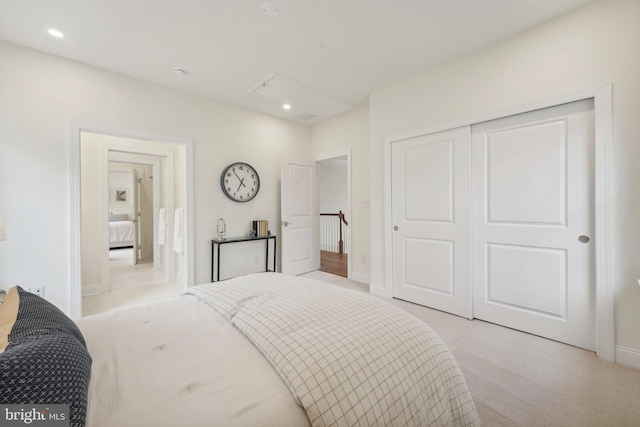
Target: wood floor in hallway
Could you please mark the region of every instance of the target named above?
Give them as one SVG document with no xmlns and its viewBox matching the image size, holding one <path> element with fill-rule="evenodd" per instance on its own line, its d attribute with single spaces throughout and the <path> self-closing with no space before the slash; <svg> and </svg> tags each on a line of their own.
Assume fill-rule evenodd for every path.
<svg viewBox="0 0 640 427">
<path fill-rule="evenodd" d="M 332 274 L 344 277 L 348 277 L 348 254 L 342 254 L 326 251 L 321 251 L 321 264 L 320 271 L 326 272 Z"/>
</svg>

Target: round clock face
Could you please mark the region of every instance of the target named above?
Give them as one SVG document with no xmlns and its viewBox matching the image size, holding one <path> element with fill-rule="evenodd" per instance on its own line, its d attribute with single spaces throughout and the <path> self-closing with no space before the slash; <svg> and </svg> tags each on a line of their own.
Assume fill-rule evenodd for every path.
<svg viewBox="0 0 640 427">
<path fill-rule="evenodd" d="M 221 186 L 224 193 L 231 200 L 239 202 L 246 202 L 253 199 L 257 194 L 259 190 L 260 184 L 259 176 L 253 167 L 246 163 L 238 162 L 230 165 L 224 169 L 221 175 Z"/>
</svg>

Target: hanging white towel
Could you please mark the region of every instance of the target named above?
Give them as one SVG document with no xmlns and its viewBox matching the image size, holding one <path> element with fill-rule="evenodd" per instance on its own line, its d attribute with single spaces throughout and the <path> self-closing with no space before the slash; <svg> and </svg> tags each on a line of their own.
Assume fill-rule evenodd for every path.
<svg viewBox="0 0 640 427">
<path fill-rule="evenodd" d="M 174 233 L 173 248 L 175 253 L 183 253 L 183 245 L 184 223 L 184 209 L 179 208 L 175 210 Z"/>
<path fill-rule="evenodd" d="M 166 209 L 164 208 L 160 208 L 159 210 L 158 221 L 158 235 L 157 239 L 159 245 L 164 245 L 166 241 Z"/>
</svg>

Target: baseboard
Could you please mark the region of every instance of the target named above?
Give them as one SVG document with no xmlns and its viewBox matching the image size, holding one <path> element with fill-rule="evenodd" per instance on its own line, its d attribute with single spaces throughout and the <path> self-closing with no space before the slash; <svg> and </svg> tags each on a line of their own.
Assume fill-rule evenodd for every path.
<svg viewBox="0 0 640 427">
<path fill-rule="evenodd" d="M 640 352 L 639 350 L 626 347 L 622 346 L 615 346 L 615 359 L 616 363 L 627 366 L 637 369 L 640 369 Z"/>
<path fill-rule="evenodd" d="M 101 285 L 102 284 L 98 283 L 97 284 L 87 285 L 82 286 L 82 297 L 98 294 L 101 292 Z"/>
<path fill-rule="evenodd" d="M 374 295 L 383 297 L 387 298 L 391 298 L 391 295 L 388 293 L 383 284 L 371 283 L 370 286 L 370 293 Z"/>
<path fill-rule="evenodd" d="M 349 278 L 351 280 L 361 283 L 365 284 L 369 284 L 369 279 L 368 275 L 357 273 L 352 272 Z"/>
</svg>

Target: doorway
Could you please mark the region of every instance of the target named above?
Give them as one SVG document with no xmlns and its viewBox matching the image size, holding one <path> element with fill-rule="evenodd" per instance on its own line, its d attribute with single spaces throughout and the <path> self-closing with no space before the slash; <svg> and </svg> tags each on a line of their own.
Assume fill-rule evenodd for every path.
<svg viewBox="0 0 640 427">
<path fill-rule="evenodd" d="M 393 296 L 470 318 L 477 318 L 591 350 L 596 350 L 595 293 L 595 247 L 589 243 L 594 233 L 594 106 L 592 98 L 446 131 L 404 139 L 391 145 L 392 185 Z"/>
<path fill-rule="evenodd" d="M 343 207 L 342 216 L 343 228 L 340 240 L 338 228 L 327 249 L 339 255 L 340 241 L 342 240 L 343 252 L 347 252 L 341 261 L 341 271 L 344 275 L 344 260 L 346 260 L 346 278 L 351 277 L 352 258 L 347 255 L 350 251 L 351 233 L 349 228 L 351 212 L 351 154 L 348 150 L 310 162 L 291 159 L 283 160 L 281 167 L 281 272 L 289 274 L 300 274 L 320 269 L 321 265 L 320 255 L 321 249 L 319 196 L 320 186 L 326 187 L 326 193 L 339 192 L 344 194 L 338 200 L 331 195 L 324 198 L 332 203 L 324 206 L 339 218 Z M 318 168 L 326 166 L 329 171 L 328 176 L 323 178 L 324 184 L 318 184 L 320 175 Z M 332 189 L 331 182 L 340 187 Z M 337 168 L 341 169 L 340 173 L 333 174 Z M 344 172 L 346 168 L 346 179 Z"/>
<path fill-rule="evenodd" d="M 348 227 L 351 219 L 348 192 L 348 156 L 343 156 L 317 161 L 317 180 L 318 192 L 317 192 L 319 212 L 320 271 L 348 278 L 348 259 L 350 251 L 350 247 Z"/>
<path fill-rule="evenodd" d="M 77 269 L 72 269 L 72 287 L 74 294 L 72 301 L 72 314 L 79 317 L 82 312 L 82 296 L 122 293 L 123 282 L 114 277 L 116 283 L 111 280 L 110 257 L 109 221 L 114 216 L 124 213 L 136 232 L 138 243 L 126 244 L 125 266 L 148 270 L 146 274 L 130 271 L 129 284 L 135 287 L 154 285 L 159 282 L 173 284 L 173 292 L 178 294 L 193 281 L 193 262 L 192 257 L 193 237 L 192 210 L 191 142 L 174 142 L 171 138 L 157 137 L 134 138 L 114 135 L 110 132 L 95 131 L 78 127 L 77 139 L 73 139 L 78 169 L 76 177 L 79 190 L 72 199 L 72 205 L 77 207 L 79 216 L 77 221 L 72 221 L 78 228 L 80 238 L 71 242 L 78 245 L 79 252 L 77 260 L 82 260 Z M 176 208 L 184 209 L 187 220 L 183 234 L 185 241 L 180 251 L 172 250 L 173 212 Z M 109 187 L 109 167 L 119 169 L 135 170 L 141 179 L 132 179 L 130 186 Z M 161 230 L 159 216 L 161 211 L 165 212 L 163 242 L 158 238 Z M 145 209 L 133 201 L 141 198 L 134 195 L 139 191 L 147 199 Z M 139 257 L 143 262 L 136 265 L 132 260 Z M 142 302 L 138 291 L 137 301 Z M 121 209 L 131 209 L 125 213 Z"/>
<path fill-rule="evenodd" d="M 110 151 L 108 188 L 109 198 L 108 214 L 109 220 L 109 280 L 110 290 L 134 286 L 168 281 L 168 271 L 161 245 L 157 245 L 154 230 L 160 230 L 159 223 L 163 221 L 160 217 L 154 218 L 154 213 L 160 209 L 162 189 L 161 181 L 162 165 L 167 160 L 162 156 Z M 154 175 L 159 183 L 154 185 Z"/>
</svg>

